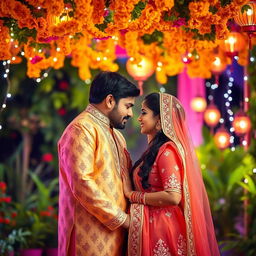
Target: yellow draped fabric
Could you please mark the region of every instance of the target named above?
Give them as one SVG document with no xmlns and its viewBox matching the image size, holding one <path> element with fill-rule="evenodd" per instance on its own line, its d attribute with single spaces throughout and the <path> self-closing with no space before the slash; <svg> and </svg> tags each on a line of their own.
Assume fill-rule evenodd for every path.
<svg viewBox="0 0 256 256">
<path fill-rule="evenodd" d="M 75 118 L 65 130 L 58 144 L 59 160 L 59 177 L 60 185 L 59 208 L 59 256 L 71 256 L 68 252 L 69 248 L 73 248 L 76 256 L 94 255 L 98 256 L 102 255 L 107 256 L 120 256 L 124 247 L 124 241 L 125 231 L 121 226 L 124 222 L 126 218 L 126 200 L 124 196 L 121 178 L 122 171 L 130 166 L 130 159 L 126 149 L 125 141 L 120 132 L 115 129 L 110 128 L 109 119 L 94 107 L 89 104 L 85 111 Z"/>
</svg>

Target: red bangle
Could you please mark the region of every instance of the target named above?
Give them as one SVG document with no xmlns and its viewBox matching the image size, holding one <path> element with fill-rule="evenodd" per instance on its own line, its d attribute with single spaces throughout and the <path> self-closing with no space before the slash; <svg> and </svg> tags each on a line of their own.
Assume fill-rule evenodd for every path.
<svg viewBox="0 0 256 256">
<path fill-rule="evenodd" d="M 131 194 L 130 198 L 130 202 L 133 203 L 137 203 L 146 205 L 145 204 L 145 192 L 143 192 L 133 191 Z"/>
</svg>

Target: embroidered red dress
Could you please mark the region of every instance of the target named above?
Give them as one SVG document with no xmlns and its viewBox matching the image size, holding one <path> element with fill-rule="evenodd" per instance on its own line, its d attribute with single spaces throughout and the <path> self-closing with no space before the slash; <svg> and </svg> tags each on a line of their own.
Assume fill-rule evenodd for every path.
<svg viewBox="0 0 256 256">
<path fill-rule="evenodd" d="M 151 256 L 186 255 L 186 228 L 183 211 L 181 206 L 166 206 L 162 207 L 144 206 L 143 219 L 143 226 L 141 235 L 142 241 L 142 246 L 140 255 Z M 146 190 L 142 188 L 139 175 L 138 176 L 139 166 L 134 173 L 134 181 L 137 190 L 146 192 L 169 191 L 173 191 L 178 193 L 182 193 L 182 165 L 180 160 L 173 147 L 171 142 L 168 142 L 161 146 L 149 176 L 149 184 L 152 186 Z"/>
<path fill-rule="evenodd" d="M 161 127 L 164 133 L 170 140 L 161 147 L 155 161 L 149 176 L 149 183 L 152 186 L 146 190 L 142 189 L 140 178 L 138 175 L 139 167 L 134 171 L 133 175 L 134 183 L 137 191 L 150 192 L 167 190 L 181 193 L 182 200 L 178 206 L 155 207 L 142 204 L 132 203 L 130 209 L 130 214 L 131 218 L 129 230 L 128 245 L 128 256 L 174 256 L 178 255 L 195 256 L 220 256 L 217 243 L 208 200 L 199 165 L 185 119 L 185 112 L 177 98 L 168 94 L 160 93 L 160 107 Z"/>
</svg>

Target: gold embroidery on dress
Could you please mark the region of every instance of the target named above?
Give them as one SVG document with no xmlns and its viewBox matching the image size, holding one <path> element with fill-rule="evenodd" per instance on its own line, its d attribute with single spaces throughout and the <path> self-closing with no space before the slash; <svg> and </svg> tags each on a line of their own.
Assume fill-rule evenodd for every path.
<svg viewBox="0 0 256 256">
<path fill-rule="evenodd" d="M 111 150 L 114 155 L 115 163 L 117 172 L 120 178 L 120 162 L 119 155 L 123 156 L 121 155 L 123 154 L 118 154 L 118 149 L 114 140 L 114 139 L 109 130 L 110 128 L 110 122 L 108 118 L 93 106 L 89 104 L 86 109 L 87 112 L 90 113 L 94 121 L 101 127 L 105 130 L 104 133 L 107 137 L 108 141 L 110 142 Z M 105 125 L 103 127 L 102 123 L 102 121 Z"/>
<path fill-rule="evenodd" d="M 164 155 L 167 156 L 169 156 L 170 152 L 169 151 L 165 151 Z"/>
<path fill-rule="evenodd" d="M 159 239 L 154 248 L 153 253 L 154 253 L 153 256 L 171 256 L 169 249 L 165 242 L 161 239 Z"/>
<path fill-rule="evenodd" d="M 187 248 L 186 243 L 186 241 L 184 237 L 180 234 L 178 239 L 178 243 L 177 245 L 178 249 L 177 254 L 182 256 L 186 256 L 186 246 Z"/>
<path fill-rule="evenodd" d="M 165 189 L 178 191 L 181 193 L 181 184 L 178 180 L 176 175 L 173 172 L 172 174 L 169 178 L 169 180 L 165 183 L 164 188 Z"/>
<path fill-rule="evenodd" d="M 110 220 L 107 224 L 106 222 L 105 224 L 108 228 L 112 230 L 119 225 L 121 224 L 119 223 L 124 223 L 125 220 L 127 216 L 122 210 L 119 210 L 117 215 L 114 219 Z"/>
<path fill-rule="evenodd" d="M 132 218 L 129 230 L 128 247 L 128 255 L 131 256 L 139 256 L 141 255 L 142 237 L 142 233 L 143 215 L 144 205 L 140 204 L 133 204 L 131 208 L 131 215 L 130 215 Z"/>
<path fill-rule="evenodd" d="M 86 111 L 90 113 L 95 117 L 106 124 L 107 125 L 109 126 L 110 125 L 110 121 L 108 117 L 107 117 L 92 105 L 90 104 L 89 104 L 86 109 L 85 111 Z"/>
<path fill-rule="evenodd" d="M 172 111 L 174 103 L 172 100 L 173 99 L 170 95 L 162 93 L 160 93 L 160 102 L 161 106 L 160 106 L 163 110 L 161 113 L 161 117 L 162 127 L 164 132 L 174 143 L 177 147 L 182 159 L 182 161 L 184 168 L 184 172 L 183 189 L 185 198 L 184 213 L 186 223 L 187 233 L 187 238 L 188 256 L 194 256 L 196 255 L 195 251 L 194 238 L 192 230 L 192 224 L 190 202 L 190 198 L 186 176 L 185 152 L 183 148 L 175 133 L 174 132 L 174 127 L 172 127 Z M 176 105 L 177 109 L 181 111 L 181 106 Z"/>
</svg>

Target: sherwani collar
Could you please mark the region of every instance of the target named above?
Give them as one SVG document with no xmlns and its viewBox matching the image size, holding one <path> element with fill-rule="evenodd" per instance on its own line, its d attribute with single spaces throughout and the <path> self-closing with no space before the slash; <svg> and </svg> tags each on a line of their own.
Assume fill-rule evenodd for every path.
<svg viewBox="0 0 256 256">
<path fill-rule="evenodd" d="M 101 112 L 95 107 L 93 105 L 89 104 L 86 109 L 85 111 L 89 112 L 91 114 L 96 118 L 108 126 L 110 126 L 110 121 L 108 117 Z"/>
</svg>

